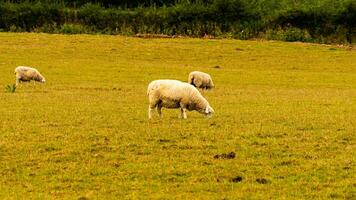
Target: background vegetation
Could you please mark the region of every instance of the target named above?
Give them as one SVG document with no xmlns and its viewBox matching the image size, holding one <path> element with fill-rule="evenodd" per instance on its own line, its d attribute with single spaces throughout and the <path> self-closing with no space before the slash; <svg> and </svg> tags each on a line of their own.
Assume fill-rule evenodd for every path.
<svg viewBox="0 0 356 200">
<path fill-rule="evenodd" d="M 129 37 L 101 35 L 69 35 L 22 33 L 0 33 L 0 199 L 118 199 L 251 199 L 356 199 L 356 121 L 356 50 L 334 46 L 304 43 L 290 43 L 271 41 L 211 40 L 189 38 L 181 39 L 145 39 Z M 148 100 L 146 94 L 147 85 L 152 80 L 165 78 L 187 80 L 188 73 L 194 70 L 205 71 L 212 75 L 216 86 L 214 90 L 203 93 L 217 113 L 208 120 L 196 112 L 189 112 L 187 120 L 178 119 L 179 110 L 163 110 L 164 119 L 147 120 Z M 28 83 L 19 86 L 14 93 L 8 92 L 4 87 L 15 82 L 14 68 L 19 65 L 35 66 L 48 80 L 44 85 Z M 236 157 L 232 159 L 216 158 L 219 154 L 235 152 Z"/>
<path fill-rule="evenodd" d="M 200 37 L 209 35 L 215 37 L 229 37 L 241 39 L 260 38 L 291 41 L 300 41 L 330 43 L 354 43 L 356 39 L 356 0 L 319 0 L 315 1 L 293 0 L 211 0 L 207 1 L 193 0 L 139 0 L 133 1 L 87 0 L 71 1 L 63 0 L 43 1 L 39 0 L 35 1 L 19 1 L 0 0 L 0 31 L 62 33 L 98 33 L 132 35 L 140 33 L 163 34 L 172 36 L 181 35 Z"/>
</svg>

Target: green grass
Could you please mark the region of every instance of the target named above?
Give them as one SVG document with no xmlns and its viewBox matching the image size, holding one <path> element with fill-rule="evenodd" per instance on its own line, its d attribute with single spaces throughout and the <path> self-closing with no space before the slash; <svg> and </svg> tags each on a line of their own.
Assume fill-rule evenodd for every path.
<svg viewBox="0 0 356 200">
<path fill-rule="evenodd" d="M 143 39 L 115 36 L 87 35 L 60 35 L 0 33 L 0 85 L 5 86 L 15 81 L 13 70 L 18 65 L 36 66 L 46 78 L 46 84 L 21 84 L 13 94 L 0 89 L 0 199 L 112 199 L 123 198 L 128 199 L 165 198 L 188 199 L 356 199 L 356 139 L 356 51 L 340 47 L 313 44 L 253 41 L 189 39 Z M 216 89 L 203 93 L 217 113 L 208 120 L 196 112 L 189 112 L 187 120 L 178 119 L 179 110 L 163 110 L 164 119 L 159 120 L 156 113 L 153 120 L 147 120 L 148 99 L 145 92 L 150 80 L 166 78 L 186 81 L 189 71 L 200 70 L 212 74 Z M 215 154 L 236 152 L 235 159 L 214 159 Z M 231 180 L 238 176 L 243 178 L 239 183 Z"/>
<path fill-rule="evenodd" d="M 16 92 L 16 84 L 11 84 L 13 85 L 6 85 L 5 88 L 6 92 L 12 93 Z"/>
</svg>

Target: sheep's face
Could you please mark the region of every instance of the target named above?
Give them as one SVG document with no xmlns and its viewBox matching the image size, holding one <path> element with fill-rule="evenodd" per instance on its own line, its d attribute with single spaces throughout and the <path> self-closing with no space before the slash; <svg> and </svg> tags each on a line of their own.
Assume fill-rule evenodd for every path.
<svg viewBox="0 0 356 200">
<path fill-rule="evenodd" d="M 212 107 L 208 106 L 207 106 L 205 110 L 204 115 L 209 118 L 213 115 L 214 111 Z"/>
<path fill-rule="evenodd" d="M 43 77 L 40 81 L 40 83 L 45 83 L 46 81 Z"/>
</svg>

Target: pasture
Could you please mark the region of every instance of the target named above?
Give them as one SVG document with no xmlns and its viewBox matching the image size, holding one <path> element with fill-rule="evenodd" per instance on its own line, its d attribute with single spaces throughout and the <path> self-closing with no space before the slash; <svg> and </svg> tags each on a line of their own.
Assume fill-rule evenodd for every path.
<svg viewBox="0 0 356 200">
<path fill-rule="evenodd" d="M 0 199 L 147 199 L 330 199 L 356 199 L 356 51 L 342 47 L 315 44 L 256 41 L 189 39 L 185 38 L 167 39 L 147 39 L 128 37 L 96 35 L 56 35 L 25 33 L 0 33 L 0 141 Z M 216 112 L 210 120 L 195 112 L 188 112 L 188 120 L 178 119 L 179 111 L 163 109 L 163 119 L 158 119 L 156 112 L 151 121 L 147 119 L 148 100 L 146 94 L 147 85 L 151 80 L 164 78 L 187 81 L 189 71 L 198 70 L 210 73 L 217 88 L 202 92 Z M 13 69 L 19 65 L 35 66 L 46 78 L 45 85 L 26 83 L 17 88 L 15 93 L 7 93 L 4 87 L 15 82 Z M 233 152 L 237 155 L 232 160 L 217 155 Z"/>
</svg>

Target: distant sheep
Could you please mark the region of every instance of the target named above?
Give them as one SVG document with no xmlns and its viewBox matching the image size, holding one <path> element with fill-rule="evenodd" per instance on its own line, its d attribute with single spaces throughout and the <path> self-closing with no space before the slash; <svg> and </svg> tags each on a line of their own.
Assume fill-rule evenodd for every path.
<svg viewBox="0 0 356 200">
<path fill-rule="evenodd" d="M 37 69 L 29 67 L 23 66 L 19 66 L 15 68 L 16 84 L 17 85 L 21 82 L 34 80 L 35 81 L 42 82 L 40 83 L 45 83 L 45 79 L 40 73 Z"/>
<path fill-rule="evenodd" d="M 210 75 L 206 73 L 198 71 L 194 71 L 190 73 L 188 79 L 188 83 L 196 87 L 197 88 L 205 89 L 209 90 L 213 88 L 214 88 L 214 84 Z"/>
<path fill-rule="evenodd" d="M 161 111 L 162 107 L 167 108 L 181 108 L 181 117 L 187 119 L 186 110 L 190 111 L 195 110 L 204 115 L 210 117 L 214 112 L 213 108 L 209 105 L 208 101 L 204 98 L 196 88 L 191 85 L 187 83 L 175 80 L 156 80 L 151 82 L 148 86 L 147 95 L 148 93 L 149 101 L 148 118 L 152 118 L 152 110 L 156 108 L 158 113 L 161 118 L 162 116 Z"/>
</svg>

